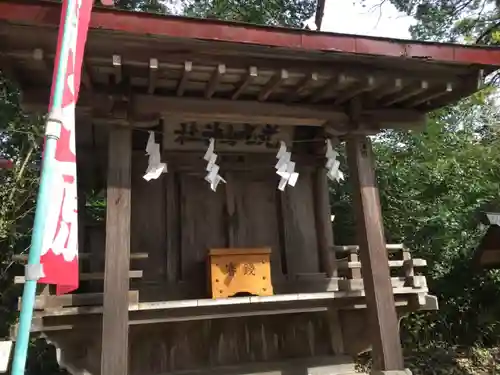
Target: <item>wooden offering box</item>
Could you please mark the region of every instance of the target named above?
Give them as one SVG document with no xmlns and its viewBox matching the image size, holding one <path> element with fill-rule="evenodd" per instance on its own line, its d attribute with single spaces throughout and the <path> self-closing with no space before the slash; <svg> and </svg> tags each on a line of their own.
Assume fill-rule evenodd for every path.
<svg viewBox="0 0 500 375">
<path fill-rule="evenodd" d="M 273 289 L 271 279 L 270 256 L 271 252 L 271 248 L 228 248 L 226 249 L 210 249 L 208 264 L 212 298 L 225 298 L 241 294 L 248 294 L 262 296 L 273 295 Z"/>
</svg>

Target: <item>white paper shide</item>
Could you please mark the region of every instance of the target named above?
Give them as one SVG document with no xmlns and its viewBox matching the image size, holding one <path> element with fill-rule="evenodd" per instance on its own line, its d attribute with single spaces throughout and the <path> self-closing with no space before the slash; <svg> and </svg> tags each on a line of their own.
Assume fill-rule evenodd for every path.
<svg viewBox="0 0 500 375">
<path fill-rule="evenodd" d="M 142 177 L 147 181 L 159 178 L 162 173 L 167 173 L 167 164 L 161 162 L 160 146 L 155 140 L 155 136 L 154 132 L 150 131 L 148 141 L 146 147 L 146 152 L 149 157 L 148 163 L 148 167 L 144 176 Z"/>
<path fill-rule="evenodd" d="M 203 158 L 208 162 L 206 169 L 207 173 L 205 180 L 210 183 L 211 190 L 215 192 L 217 187 L 219 183 L 226 183 L 226 181 L 219 175 L 219 171 L 220 167 L 216 163 L 217 159 L 217 155 L 214 151 L 215 147 L 215 140 L 211 137 L 208 148 Z"/>
<path fill-rule="evenodd" d="M 341 161 L 337 160 L 338 153 L 333 148 L 331 140 L 327 138 L 326 143 L 326 154 L 325 156 L 327 160 L 325 166 L 327 170 L 327 176 L 330 180 L 339 182 L 340 180 L 344 180 L 344 176 L 343 172 L 339 169 Z"/>
<path fill-rule="evenodd" d="M 276 156 L 278 160 L 276 166 L 275 165 L 276 172 L 281 178 L 278 187 L 279 191 L 283 191 L 287 185 L 294 187 L 298 179 L 299 175 L 295 170 L 295 162 L 291 162 L 291 152 L 288 152 L 285 142 L 281 141 L 280 144 L 280 148 Z"/>
</svg>

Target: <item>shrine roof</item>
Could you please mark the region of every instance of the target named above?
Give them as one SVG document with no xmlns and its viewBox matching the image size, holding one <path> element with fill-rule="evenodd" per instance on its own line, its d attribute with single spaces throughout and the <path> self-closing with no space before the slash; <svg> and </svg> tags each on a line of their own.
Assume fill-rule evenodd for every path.
<svg viewBox="0 0 500 375">
<path fill-rule="evenodd" d="M 222 21 L 214 19 L 204 19 L 139 12 L 133 12 L 95 6 L 93 12 L 89 28 L 139 35 L 194 39 L 206 41 L 236 43 L 260 46 L 290 49 L 298 53 L 351 54 L 366 56 L 396 57 L 406 59 L 422 59 L 428 61 L 469 65 L 479 65 L 492 68 L 500 66 L 500 48 L 494 47 L 418 41 L 326 32 L 320 32 L 303 29 L 255 25 L 240 22 Z M 59 26 L 60 3 L 52 1 L 38 0 L 8 0 L 0 3 L 0 20 L 15 23 L 44 26 Z"/>
<path fill-rule="evenodd" d="M 469 95 L 480 88 L 485 76 L 500 67 L 500 48 L 434 43 L 322 32 L 290 28 L 259 26 L 240 23 L 123 11 L 95 6 L 92 14 L 82 79 L 83 91 L 104 92 L 112 75 L 116 84 L 124 79 L 136 95 L 153 110 L 153 100 L 157 108 L 169 106 L 189 110 L 207 99 L 211 99 L 210 111 L 215 106 L 222 110 L 230 103 L 242 107 L 245 102 L 259 103 L 259 112 L 288 113 L 292 102 L 295 113 L 309 111 L 306 116 L 323 123 L 328 116 L 323 111 L 335 109 L 343 113 L 354 98 L 359 98 L 362 107 L 368 110 L 382 109 L 399 110 L 401 116 L 391 117 L 390 122 L 405 122 L 409 111 L 419 114 L 449 104 Z M 0 2 L 0 66 L 18 79 L 22 88 L 49 87 L 52 76 L 50 67 L 54 58 L 61 3 L 50 1 L 8 0 Z M 385 114 L 375 127 L 389 127 Z"/>
</svg>

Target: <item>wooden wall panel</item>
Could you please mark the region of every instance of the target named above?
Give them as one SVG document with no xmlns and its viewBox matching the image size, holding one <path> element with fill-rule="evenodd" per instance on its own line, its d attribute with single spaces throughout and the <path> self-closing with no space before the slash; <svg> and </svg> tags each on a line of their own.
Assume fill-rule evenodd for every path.
<svg viewBox="0 0 500 375">
<path fill-rule="evenodd" d="M 294 314 L 283 316 L 259 316 L 244 318 L 234 318 L 172 323 L 152 326 L 132 326 L 130 334 L 131 374 L 157 374 L 170 372 L 267 361 L 279 361 L 296 358 L 329 356 L 333 354 L 326 315 L 319 313 L 310 313 L 306 314 Z"/>
<path fill-rule="evenodd" d="M 175 285 L 179 280 L 179 270 L 180 266 L 179 263 L 181 254 L 180 243 L 180 221 L 179 188 L 179 173 L 171 172 L 163 177 L 165 182 L 165 207 L 166 213 L 165 211 L 166 248 L 166 255 L 167 279 L 170 284 Z"/>
<path fill-rule="evenodd" d="M 201 296 L 206 296 L 207 292 L 206 262 L 209 248 L 227 246 L 225 202 L 225 194 L 224 187 L 220 186 L 216 192 L 212 191 L 202 175 L 185 173 L 179 175 L 180 181 L 180 211 L 181 223 L 180 227 L 181 235 L 181 281 L 198 285 L 203 290 L 200 290 Z"/>
<path fill-rule="evenodd" d="M 230 230 L 234 233 L 232 246 L 239 247 L 270 247 L 272 251 L 271 258 L 272 274 L 274 278 L 282 276 L 281 260 L 280 229 L 278 222 L 278 192 L 276 188 L 277 178 L 274 173 L 250 172 L 232 172 L 230 180 L 232 184 L 231 188 L 233 192 L 234 202 L 234 212 L 229 219 Z"/>
<path fill-rule="evenodd" d="M 161 282 L 165 279 L 166 267 L 166 246 L 165 223 L 165 206 L 164 181 L 163 176 L 156 180 L 147 181 L 142 178 L 146 170 L 147 164 L 147 156 L 141 153 L 134 153 L 132 159 L 132 180 L 131 231 L 131 252 L 146 252 L 150 255 L 136 264 L 143 270 L 143 279 L 139 282 L 146 283 L 156 283 Z"/>
<path fill-rule="evenodd" d="M 318 248 L 317 235 L 316 230 L 313 194 L 312 175 L 311 171 L 300 171 L 300 177 L 295 187 L 287 187 L 281 196 L 282 200 L 283 221 L 287 267 L 288 274 L 291 275 L 302 273 L 319 273 Z"/>
<path fill-rule="evenodd" d="M 272 272 L 274 281 L 282 279 L 284 272 L 290 275 L 319 272 L 318 245 L 313 202 L 313 177 L 310 170 L 302 170 L 296 187 L 288 187 L 284 193 L 277 190 L 277 177 L 273 170 L 227 170 L 223 172 L 229 183 L 220 185 L 215 193 L 211 191 L 203 173 L 176 170 L 172 168 L 158 179 L 148 182 L 142 178 L 147 164 L 147 157 L 141 152 L 133 153 L 132 168 L 132 191 L 131 252 L 148 252 L 150 258 L 134 262 L 134 269 L 143 269 L 143 280 L 132 280 L 132 287 L 141 289 L 140 284 L 153 284 L 165 291 L 168 295 L 157 296 L 166 299 L 207 297 L 206 264 L 208 249 L 215 247 L 272 247 Z M 103 251 L 104 242 L 102 238 L 89 238 L 92 251 Z M 178 291 L 174 296 L 166 289 Z M 89 232 L 89 237 L 96 236 Z"/>
<path fill-rule="evenodd" d="M 91 255 L 86 266 L 88 266 L 88 272 L 97 273 L 104 273 L 104 259 L 106 236 L 106 232 L 104 223 L 101 225 L 95 225 L 87 227 L 87 241 L 89 245 L 89 249 L 87 250 Z M 103 288 L 103 284 L 101 280 L 96 281 L 89 281 L 86 286 L 87 290 L 90 292 L 102 292 Z"/>
</svg>

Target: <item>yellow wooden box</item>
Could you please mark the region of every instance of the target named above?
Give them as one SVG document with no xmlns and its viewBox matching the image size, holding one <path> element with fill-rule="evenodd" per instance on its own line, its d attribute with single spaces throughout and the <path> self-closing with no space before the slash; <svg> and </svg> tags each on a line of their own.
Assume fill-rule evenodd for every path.
<svg viewBox="0 0 500 375">
<path fill-rule="evenodd" d="M 208 262 L 209 274 L 212 298 L 226 298 L 240 294 L 245 295 L 249 294 L 253 295 L 264 296 L 273 295 L 273 290 L 271 278 L 270 256 L 271 252 L 271 248 L 223 248 L 221 249 L 210 249 Z"/>
</svg>

